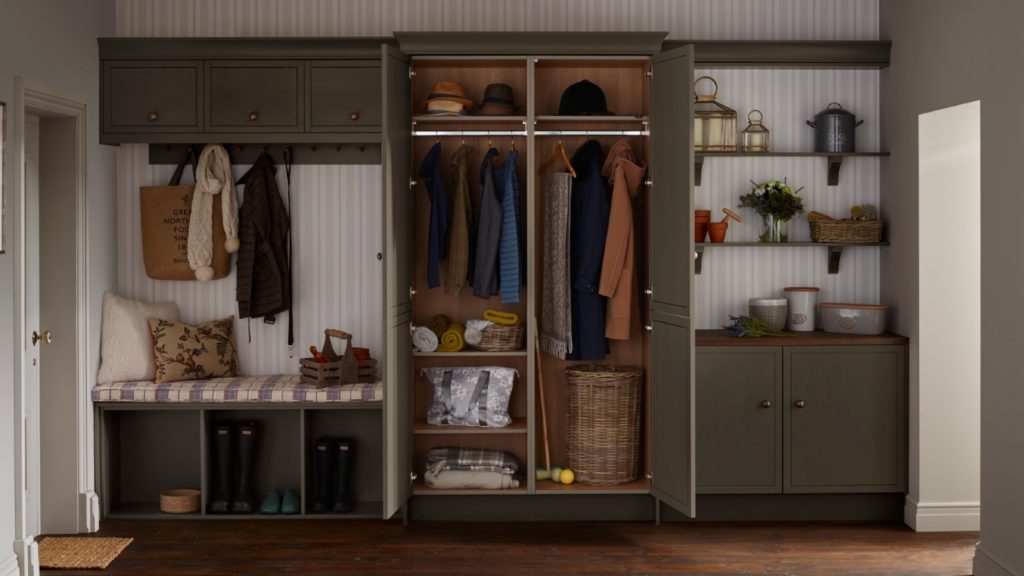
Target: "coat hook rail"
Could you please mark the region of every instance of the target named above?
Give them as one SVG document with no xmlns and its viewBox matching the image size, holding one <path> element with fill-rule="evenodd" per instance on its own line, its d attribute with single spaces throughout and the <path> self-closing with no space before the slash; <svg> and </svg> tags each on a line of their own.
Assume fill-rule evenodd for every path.
<svg viewBox="0 0 1024 576">
<path fill-rule="evenodd" d="M 292 147 L 293 163 L 297 165 L 372 165 L 381 163 L 381 148 L 379 143 L 353 143 L 320 142 L 313 144 L 244 144 L 226 143 L 222 145 L 228 150 L 233 164 L 243 166 L 252 164 L 262 151 L 266 151 L 277 164 L 283 165 L 283 150 L 288 146 Z M 149 144 L 149 165 L 177 165 L 186 154 L 190 145 L 197 153 L 201 151 L 205 144 Z"/>
</svg>

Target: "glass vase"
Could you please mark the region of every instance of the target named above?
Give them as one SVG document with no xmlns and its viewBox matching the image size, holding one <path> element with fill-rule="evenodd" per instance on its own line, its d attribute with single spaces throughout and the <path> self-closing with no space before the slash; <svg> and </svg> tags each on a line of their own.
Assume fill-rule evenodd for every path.
<svg viewBox="0 0 1024 576">
<path fill-rule="evenodd" d="M 763 225 L 763 230 L 759 238 L 760 242 L 765 243 L 783 243 L 788 242 L 788 220 L 783 220 L 771 215 L 762 215 Z"/>
</svg>

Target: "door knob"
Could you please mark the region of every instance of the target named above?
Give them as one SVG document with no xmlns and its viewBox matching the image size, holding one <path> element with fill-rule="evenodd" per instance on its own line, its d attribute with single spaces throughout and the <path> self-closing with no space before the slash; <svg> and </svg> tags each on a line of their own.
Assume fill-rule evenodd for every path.
<svg viewBox="0 0 1024 576">
<path fill-rule="evenodd" d="M 764 400 L 760 402 L 760 406 L 765 409 L 773 407 L 772 406 L 772 402 L 769 400 Z"/>
<path fill-rule="evenodd" d="M 806 402 L 802 400 L 798 400 L 794 404 L 796 408 L 803 408 L 806 406 Z"/>
<path fill-rule="evenodd" d="M 40 334 L 33 330 L 32 337 L 32 344 L 37 345 L 40 340 L 47 344 L 51 343 L 52 340 L 50 331 L 45 331 Z"/>
</svg>

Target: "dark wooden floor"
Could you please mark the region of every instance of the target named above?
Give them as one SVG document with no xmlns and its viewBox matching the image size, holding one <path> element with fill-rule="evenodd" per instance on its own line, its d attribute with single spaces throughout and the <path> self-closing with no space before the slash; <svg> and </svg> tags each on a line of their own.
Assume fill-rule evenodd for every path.
<svg viewBox="0 0 1024 576">
<path fill-rule="evenodd" d="M 540 576 L 673 574 L 898 575 L 969 576 L 977 533 L 919 534 L 897 525 L 803 524 L 727 524 L 555 523 L 415 523 L 405 527 L 396 522 L 308 521 L 106 521 L 100 535 L 135 537 L 135 542 L 105 571 L 45 571 L 47 575 L 234 574 L 414 574 L 447 575 L 536 574 Z"/>
</svg>

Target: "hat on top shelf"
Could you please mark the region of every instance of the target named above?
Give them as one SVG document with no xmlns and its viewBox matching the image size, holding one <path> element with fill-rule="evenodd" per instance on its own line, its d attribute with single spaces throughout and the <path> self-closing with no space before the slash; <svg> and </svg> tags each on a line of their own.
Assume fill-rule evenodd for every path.
<svg viewBox="0 0 1024 576">
<path fill-rule="evenodd" d="M 589 81 L 584 79 L 568 87 L 562 94 L 559 107 L 558 115 L 614 115 L 608 110 L 604 92 L 600 87 Z"/>
<path fill-rule="evenodd" d="M 467 111 L 472 109 L 474 105 L 473 101 L 466 97 L 466 92 L 463 86 L 456 82 L 442 81 L 436 83 L 427 99 L 426 104 L 427 111 L 431 114 L 444 115 L 465 115 Z"/>
<path fill-rule="evenodd" d="M 512 87 L 507 84 L 501 83 L 489 84 L 485 89 L 484 96 L 479 111 L 483 115 L 512 115 L 518 108 L 514 104 Z"/>
</svg>

